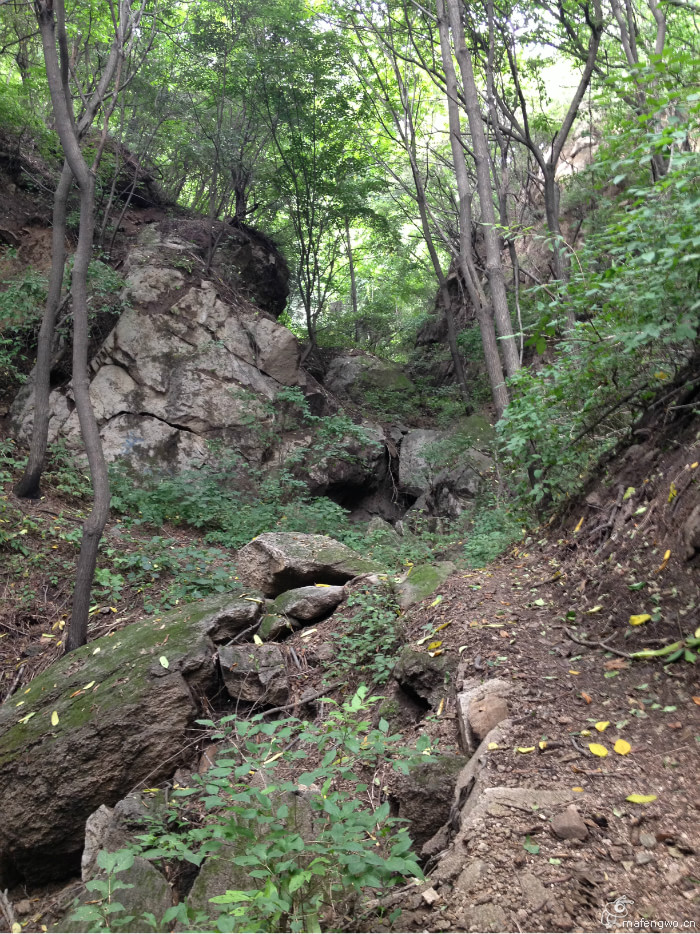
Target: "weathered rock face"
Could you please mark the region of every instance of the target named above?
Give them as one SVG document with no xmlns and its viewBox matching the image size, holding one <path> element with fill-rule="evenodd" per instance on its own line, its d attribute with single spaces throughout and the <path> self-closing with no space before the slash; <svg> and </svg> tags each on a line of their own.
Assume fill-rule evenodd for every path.
<svg viewBox="0 0 700 934">
<path fill-rule="evenodd" d="M 232 632 L 240 625 L 240 601 L 227 595 L 199 602 L 165 616 L 148 618 L 107 637 L 103 637 L 59 660 L 31 683 L 19 702 L 2 705 L 0 716 L 0 888 L 19 878 L 33 883 L 61 877 L 79 868 L 86 818 L 101 805 L 111 806 L 146 778 L 151 785 L 173 774 L 186 730 L 198 715 L 197 696 L 214 687 L 216 676 L 214 634 L 226 635 L 227 606 L 234 605 L 229 617 Z"/>
<path fill-rule="evenodd" d="M 312 382 L 301 369 L 298 342 L 291 332 L 242 299 L 225 301 L 215 283 L 189 274 L 190 255 L 197 252 L 196 227 L 169 231 L 166 224 L 145 227 L 127 259 L 125 299 L 129 304 L 92 362 L 91 395 L 108 460 L 122 457 L 176 470 L 206 460 L 206 440 L 219 439 L 232 444 L 257 463 L 265 453 L 257 435 L 258 429 L 272 423 L 270 404 L 282 387 L 304 387 Z M 70 446 L 79 444 L 79 425 L 68 385 L 51 393 L 50 440 L 62 436 Z M 12 415 L 21 437 L 26 437 L 31 427 L 33 401 L 30 383 L 14 403 Z M 283 261 L 270 244 L 260 263 L 275 270 Z M 242 274 L 228 277 L 242 280 L 237 296 L 247 291 L 264 306 L 258 288 L 244 288 Z M 223 254 L 235 248 L 231 244 L 217 254 L 217 267 L 224 263 Z"/>
<path fill-rule="evenodd" d="M 376 571 L 377 567 L 346 546 L 326 536 L 295 533 L 265 533 L 252 541 L 241 549 L 238 555 L 238 570 L 241 577 L 248 584 L 273 597 L 294 588 L 317 583 L 342 584 L 359 575 Z"/>
<path fill-rule="evenodd" d="M 396 365 L 367 354 L 353 354 L 347 353 L 334 358 L 329 367 L 324 380 L 324 385 L 336 395 L 347 396 L 356 402 L 362 402 L 367 391 L 409 392 L 414 389 L 414 385 L 401 368 Z"/>
<path fill-rule="evenodd" d="M 450 562 L 440 562 L 434 565 L 420 565 L 411 569 L 395 587 L 400 608 L 404 610 L 428 596 L 437 590 L 455 570 L 455 565 Z"/>
<path fill-rule="evenodd" d="M 219 658 L 226 688 L 230 696 L 248 702 L 261 702 L 271 706 L 283 704 L 288 700 L 289 688 L 283 654 L 277 645 L 244 645 L 242 646 L 222 646 L 219 651 Z"/>
</svg>

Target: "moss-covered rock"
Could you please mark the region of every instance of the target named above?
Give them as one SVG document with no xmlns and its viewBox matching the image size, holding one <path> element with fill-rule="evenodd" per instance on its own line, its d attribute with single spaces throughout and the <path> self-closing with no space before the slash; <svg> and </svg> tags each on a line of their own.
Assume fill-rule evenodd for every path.
<svg viewBox="0 0 700 934">
<path fill-rule="evenodd" d="M 212 688 L 216 678 L 215 647 L 210 635 L 219 628 L 233 597 L 224 595 L 191 604 L 166 615 L 150 617 L 95 641 L 60 659 L 31 683 L 27 689 L 0 709 L 0 889 L 20 878 L 32 883 L 66 876 L 79 869 L 86 818 L 102 804 L 113 805 L 144 780 L 153 785 L 176 770 L 184 747 L 185 732 L 198 714 L 198 696 Z"/>
<path fill-rule="evenodd" d="M 272 612 L 284 616 L 288 616 L 300 621 L 311 622 L 324 618 L 335 610 L 345 597 L 345 588 L 341 586 L 320 585 L 297 588 L 280 594 L 273 603 L 271 608 Z"/>
<path fill-rule="evenodd" d="M 242 579 L 268 596 L 276 596 L 288 590 L 315 583 L 342 584 L 359 575 L 380 570 L 377 566 L 343 544 L 327 536 L 292 533 L 271 532 L 259 536 L 241 549 L 238 555 L 238 570 Z"/>
<path fill-rule="evenodd" d="M 418 698 L 429 706 L 436 706 L 446 693 L 457 666 L 457 658 L 450 653 L 433 657 L 426 652 L 422 652 L 407 645 L 403 650 L 391 675 L 402 689 L 411 697 Z"/>
<path fill-rule="evenodd" d="M 455 565 L 450 562 L 440 562 L 434 565 L 422 565 L 413 567 L 403 580 L 395 586 L 399 606 L 404 610 L 435 592 L 455 570 Z"/>
</svg>

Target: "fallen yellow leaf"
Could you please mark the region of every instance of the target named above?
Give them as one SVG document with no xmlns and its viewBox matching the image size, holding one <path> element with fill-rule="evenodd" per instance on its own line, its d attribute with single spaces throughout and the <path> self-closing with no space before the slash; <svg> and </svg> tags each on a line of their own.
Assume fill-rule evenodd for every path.
<svg viewBox="0 0 700 934">
<path fill-rule="evenodd" d="M 535 751 L 536 746 L 532 746 L 530 747 L 518 747 L 517 750 L 520 753 L 526 754 Z"/>
<path fill-rule="evenodd" d="M 585 692 L 581 692 L 581 696 L 582 698 L 586 703 L 587 704 L 591 704 L 592 700 L 591 696 Z"/>
<path fill-rule="evenodd" d="M 663 571 L 666 567 L 670 558 L 671 554 L 671 550 L 667 550 L 664 555 L 663 561 L 657 570 L 657 573 Z"/>
<path fill-rule="evenodd" d="M 692 699 L 693 701 L 696 705 L 700 706 L 700 696 L 693 696 Z"/>
<path fill-rule="evenodd" d="M 584 517 L 581 517 L 581 518 L 576 526 L 574 530 L 574 533 L 578 533 L 580 530 L 582 526 L 584 521 Z"/>
<path fill-rule="evenodd" d="M 606 747 L 600 744 L 596 743 L 589 743 L 589 749 L 591 753 L 598 757 L 605 757 L 608 755 L 608 751 Z"/>
<path fill-rule="evenodd" d="M 497 743 L 496 742 L 492 742 L 488 744 L 487 748 L 492 751 L 498 749 L 499 747 Z"/>
<path fill-rule="evenodd" d="M 575 792 L 581 793 L 585 791 L 584 790 L 582 787 L 578 786 L 575 786 L 571 789 Z"/>
<path fill-rule="evenodd" d="M 600 721 L 595 724 L 595 729 L 599 732 L 604 732 L 611 723 L 608 721 Z"/>
<path fill-rule="evenodd" d="M 634 793 L 636 794 L 631 794 L 625 799 L 629 802 L 637 804 L 641 804 L 650 803 L 656 800 L 657 796 L 653 794 L 649 795 L 643 795 Z"/>
<path fill-rule="evenodd" d="M 84 686 L 83 691 L 87 691 L 95 685 L 95 681 L 93 680 Z"/>
<path fill-rule="evenodd" d="M 576 670 L 569 670 L 569 674 L 574 675 L 579 675 L 580 673 L 580 671 Z"/>
<path fill-rule="evenodd" d="M 581 731 L 581 735 L 584 736 L 589 736 L 591 735 L 591 731 L 587 729 L 585 729 Z"/>
<path fill-rule="evenodd" d="M 59 723 L 59 717 L 58 712 L 54 710 L 51 715 L 51 725 L 56 727 Z"/>
<path fill-rule="evenodd" d="M 428 647 L 428 651 L 433 651 L 441 647 L 443 643 L 441 640 L 437 640 L 430 643 L 429 643 Z"/>
<path fill-rule="evenodd" d="M 632 626 L 637 626 L 641 625 L 645 623 L 651 619 L 651 614 L 639 614 L 637 615 L 631 615 L 629 619 L 629 624 Z"/>
<path fill-rule="evenodd" d="M 622 739 L 618 739 L 614 745 L 614 750 L 617 754 L 622 755 L 627 755 L 631 750 L 631 745 L 626 741 Z"/>
<path fill-rule="evenodd" d="M 545 741 L 540 741 L 538 744 L 539 750 L 544 751 L 547 747 L 547 742 Z"/>
</svg>

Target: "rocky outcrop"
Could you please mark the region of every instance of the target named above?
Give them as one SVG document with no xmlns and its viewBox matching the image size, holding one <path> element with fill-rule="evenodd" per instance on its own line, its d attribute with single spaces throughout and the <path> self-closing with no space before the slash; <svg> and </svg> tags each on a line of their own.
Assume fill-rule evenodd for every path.
<svg viewBox="0 0 700 934">
<path fill-rule="evenodd" d="M 346 546 L 326 536 L 295 533 L 265 533 L 252 541 L 238 552 L 238 570 L 242 579 L 268 596 L 273 597 L 294 588 L 316 583 L 343 584 L 357 576 L 378 570 L 376 566 Z"/>
<path fill-rule="evenodd" d="M 417 498 L 413 509 L 432 515 L 455 518 L 468 507 L 493 470 L 493 461 L 484 451 L 493 442 L 493 429 L 481 416 L 464 418 L 453 430 L 416 429 L 405 433 L 400 445 L 399 486 L 402 491 Z"/>
<path fill-rule="evenodd" d="M 329 366 L 324 379 L 324 385 L 337 396 L 346 396 L 358 403 L 363 402 L 368 392 L 409 392 L 414 390 L 415 386 L 402 369 L 397 365 L 368 354 L 352 353 L 345 353 L 334 358 Z"/>
<path fill-rule="evenodd" d="M 198 698 L 217 683 L 214 637 L 232 639 L 245 623 L 240 599 L 225 595 L 196 603 L 164 616 L 150 617 L 80 648 L 58 661 L 32 682 L 21 698 L 0 708 L 0 889 L 20 878 L 32 883 L 63 877 L 79 867 L 86 818 L 101 805 L 111 806 L 145 779 L 151 786 L 173 774 L 183 749 L 185 732 L 199 713 Z"/>
<path fill-rule="evenodd" d="M 92 362 L 91 395 L 108 461 L 123 456 L 147 466 L 175 470 L 207 460 L 207 440 L 224 440 L 258 464 L 266 452 L 258 434 L 273 423 L 272 403 L 282 387 L 314 388 L 314 382 L 301 370 L 299 345 L 292 333 L 243 298 L 243 284 L 233 293 L 210 278 L 195 276 L 190 270 L 199 250 L 196 234 L 201 232 L 194 222 L 165 223 L 144 227 L 125 264 L 126 283 L 123 298 L 128 305 Z M 69 446 L 79 447 L 79 425 L 68 385 L 51 393 L 50 439 L 63 438 Z M 30 382 L 13 405 L 12 416 L 21 438 L 26 438 L 31 428 L 33 399 Z M 264 268 L 277 268 L 284 262 L 268 243 L 265 256 L 257 257 Z M 216 254 L 219 269 L 230 246 L 228 241 Z M 264 305 L 264 300 L 252 286 L 250 295 Z M 246 276 L 229 274 L 236 282 Z"/>
<path fill-rule="evenodd" d="M 226 689 L 231 697 L 251 703 L 263 703 L 270 706 L 284 704 L 290 695 L 284 659 L 281 649 L 275 645 L 256 645 L 222 646 L 219 651 L 219 659 Z"/>
</svg>

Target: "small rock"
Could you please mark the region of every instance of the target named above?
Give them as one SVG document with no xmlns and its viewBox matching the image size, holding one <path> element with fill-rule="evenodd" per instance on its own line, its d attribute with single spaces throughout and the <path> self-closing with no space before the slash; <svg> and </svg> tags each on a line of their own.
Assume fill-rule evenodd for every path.
<svg viewBox="0 0 700 934">
<path fill-rule="evenodd" d="M 650 852 L 640 852 L 635 854 L 635 862 L 639 865 L 644 865 L 649 863 L 653 861 L 654 857 Z"/>
<path fill-rule="evenodd" d="M 625 871 L 629 872 L 633 869 L 633 865 L 634 865 L 632 861 L 628 861 L 622 860 L 621 864 Z"/>
<path fill-rule="evenodd" d="M 30 913 L 32 909 L 31 903 L 29 899 L 22 899 L 14 904 L 14 909 L 17 914 L 21 915 L 25 915 Z"/>
<path fill-rule="evenodd" d="M 264 645 L 222 646 L 218 652 L 224 681 L 227 691 L 231 697 L 251 702 L 262 701 L 270 705 L 284 704 L 288 699 L 289 688 L 286 673 L 284 658 L 278 645 L 266 644 Z"/>
<path fill-rule="evenodd" d="M 624 854 L 622 848 L 617 846 L 609 846 L 608 852 L 610 859 L 615 862 L 620 862 Z"/>
<path fill-rule="evenodd" d="M 430 907 L 434 906 L 441 901 L 441 896 L 436 892 L 434 888 L 431 887 L 422 892 L 422 897 L 426 904 Z"/>
<path fill-rule="evenodd" d="M 639 837 L 639 841 L 642 846 L 647 849 L 654 849 L 657 843 L 655 835 L 651 833 L 642 832 Z"/>
<path fill-rule="evenodd" d="M 523 908 L 519 908 L 516 912 L 516 916 L 517 920 L 521 923 L 526 923 L 528 916 L 528 912 Z"/>
<path fill-rule="evenodd" d="M 552 830 L 557 837 L 563 840 L 585 840 L 588 835 L 588 830 L 584 822 L 575 805 L 571 805 L 563 811 L 556 815 L 553 819 L 551 824 Z"/>
</svg>

